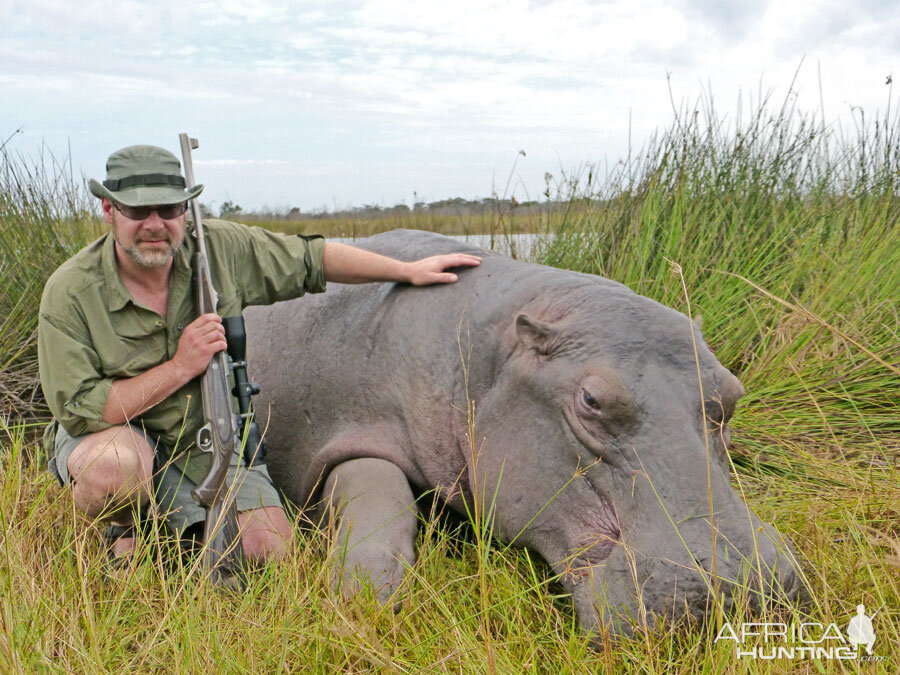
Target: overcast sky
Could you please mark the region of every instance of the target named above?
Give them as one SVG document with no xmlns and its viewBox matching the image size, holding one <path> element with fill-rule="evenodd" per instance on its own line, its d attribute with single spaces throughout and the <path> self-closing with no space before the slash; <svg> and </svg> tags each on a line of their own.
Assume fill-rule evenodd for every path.
<svg viewBox="0 0 900 675">
<path fill-rule="evenodd" d="M 298 206 L 305 210 L 367 204 L 383 205 L 507 193 L 521 200 L 542 197 L 545 173 L 573 172 L 589 164 L 614 162 L 627 152 L 630 120 L 632 146 L 639 147 L 653 130 L 665 127 L 673 120 L 667 73 L 676 104 L 692 104 L 704 90 L 711 90 L 720 111 L 734 117 L 740 92 L 745 106 L 765 91 L 781 101 L 799 65 L 799 105 L 849 123 L 850 106 L 863 107 L 868 118 L 887 109 L 889 75 L 900 76 L 900 4 L 895 0 L 798 0 L 777 2 L 696 0 L 520 1 L 341 0 L 318 3 L 282 0 L 116 0 L 0 0 L 0 144 L 21 125 L 24 129 L 6 148 L 32 156 L 42 144 L 59 156 L 71 151 L 73 165 L 88 177 L 104 178 L 106 157 L 116 148 L 137 143 L 162 145 L 177 153 L 177 133 L 187 131 L 201 140 L 194 157 L 197 179 L 208 187 L 201 200 L 216 205 L 229 198 L 247 208 Z"/>
</svg>

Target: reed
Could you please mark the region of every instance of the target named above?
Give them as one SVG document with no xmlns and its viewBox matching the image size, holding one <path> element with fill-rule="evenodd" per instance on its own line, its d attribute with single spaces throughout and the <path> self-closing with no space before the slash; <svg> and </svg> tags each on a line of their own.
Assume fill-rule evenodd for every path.
<svg viewBox="0 0 900 675">
<path fill-rule="evenodd" d="M 99 233 L 99 222 L 92 212 L 84 189 L 66 164 L 46 150 L 32 160 L 0 151 L 0 414 L 24 415 L 32 419 L 40 413 L 42 403 L 37 379 L 36 340 L 37 312 L 44 283 L 55 268 Z"/>
</svg>

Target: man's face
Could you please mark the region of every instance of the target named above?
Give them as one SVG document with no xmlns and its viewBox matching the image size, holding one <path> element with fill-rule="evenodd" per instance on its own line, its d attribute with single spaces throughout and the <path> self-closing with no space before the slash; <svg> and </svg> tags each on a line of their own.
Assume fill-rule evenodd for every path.
<svg viewBox="0 0 900 675">
<path fill-rule="evenodd" d="M 164 266 L 175 254 L 184 242 L 185 232 L 185 214 L 166 219 L 162 218 L 157 210 L 152 210 L 147 217 L 139 220 L 130 218 L 124 214 L 109 200 L 103 199 L 103 209 L 106 220 L 111 224 L 113 236 L 121 251 L 130 257 L 139 266 L 147 268 L 158 268 Z"/>
</svg>

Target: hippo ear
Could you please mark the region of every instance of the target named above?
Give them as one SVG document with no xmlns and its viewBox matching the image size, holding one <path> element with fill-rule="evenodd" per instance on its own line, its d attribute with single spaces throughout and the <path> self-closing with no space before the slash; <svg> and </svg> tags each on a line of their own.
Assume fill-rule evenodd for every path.
<svg viewBox="0 0 900 675">
<path fill-rule="evenodd" d="M 516 319 L 516 330 L 519 340 L 526 348 L 535 350 L 541 354 L 546 355 L 552 352 L 557 341 L 557 331 L 552 325 L 532 318 L 525 314 L 519 314 Z"/>
</svg>

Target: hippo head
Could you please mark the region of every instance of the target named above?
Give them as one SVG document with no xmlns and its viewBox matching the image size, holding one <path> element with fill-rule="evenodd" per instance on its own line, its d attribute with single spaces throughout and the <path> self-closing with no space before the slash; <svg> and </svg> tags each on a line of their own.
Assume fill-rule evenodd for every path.
<svg viewBox="0 0 900 675">
<path fill-rule="evenodd" d="M 614 633 L 629 632 L 649 616 L 705 616 L 716 596 L 724 598 L 725 609 L 742 597 L 755 609 L 802 594 L 799 572 L 790 547 L 774 528 L 762 522 L 731 488 L 728 424 L 744 388 L 707 347 L 697 326 L 684 315 L 616 285 L 591 284 L 527 304 L 505 329 L 506 358 L 489 392 L 476 404 L 475 447 L 469 466 L 469 488 L 494 520 L 495 533 L 502 539 L 540 552 L 573 596 L 580 625 L 592 632 L 605 625 Z"/>
</svg>

